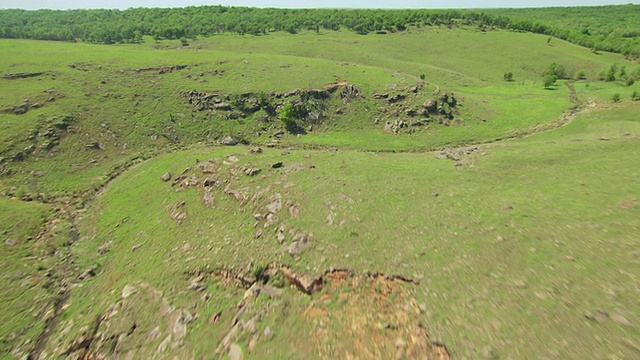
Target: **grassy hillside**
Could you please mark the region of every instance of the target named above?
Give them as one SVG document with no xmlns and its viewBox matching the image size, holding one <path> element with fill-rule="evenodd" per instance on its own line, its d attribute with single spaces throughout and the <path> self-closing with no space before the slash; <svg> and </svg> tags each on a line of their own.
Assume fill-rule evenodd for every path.
<svg viewBox="0 0 640 360">
<path fill-rule="evenodd" d="M 411 27 L 402 32 L 361 36 L 349 31 L 278 33 L 259 36 L 220 35 L 188 41 L 146 39 L 142 44 L 99 45 L 0 39 L 0 87 L 0 227 L 3 243 L 1 352 L 6 357 L 221 358 L 242 353 L 245 358 L 414 358 L 419 354 L 458 358 L 634 358 L 638 353 L 638 233 L 640 227 L 638 138 L 640 102 L 630 99 L 640 84 L 624 84 L 640 67 L 617 54 L 600 53 L 545 35 L 463 27 Z M 568 76 L 545 89 L 541 75 L 553 62 L 563 65 Z M 627 70 L 627 79 L 607 82 L 598 79 L 614 65 Z"/>
<path fill-rule="evenodd" d="M 538 33 L 543 33 L 567 40 L 579 45 L 599 50 L 615 51 L 637 58 L 640 53 L 639 44 L 639 29 L 635 28 L 638 23 L 638 5 L 629 3 L 624 5 L 615 5 L 592 7 L 564 7 L 521 9 L 496 9 L 487 11 L 493 14 L 507 17 L 511 20 L 511 24 L 515 27 L 529 23 L 529 29 L 537 27 L 543 27 L 545 31 Z M 528 26 L 520 26 L 523 31 Z"/>
<path fill-rule="evenodd" d="M 209 114 L 195 111 L 185 100 L 183 93 L 192 90 L 231 93 L 269 91 L 285 92 L 298 88 L 315 88 L 339 80 L 347 80 L 361 89 L 367 97 L 363 111 L 375 111 L 384 104 L 370 101 L 371 95 L 420 83 L 420 75 L 425 75 L 425 91 L 417 96 L 413 103 L 422 103 L 436 87 L 457 93 L 464 101 L 460 116 L 464 126 L 430 128 L 406 139 L 378 132 L 371 141 L 354 139 L 353 148 L 391 149 L 432 148 L 449 144 L 487 141 L 502 137 L 516 130 L 554 119 L 571 106 L 566 88 L 560 85 L 555 92 L 546 90 L 540 85 L 540 74 L 550 62 L 562 62 L 570 73 L 585 70 L 588 79 L 596 80 L 597 73 L 622 60 L 612 55 L 593 56 L 588 50 L 561 42 L 549 47 L 542 36 L 495 31 L 488 34 L 462 30 L 441 30 L 373 37 L 354 37 L 349 33 L 332 32 L 325 34 L 277 35 L 262 37 L 221 36 L 199 41 L 186 48 L 169 43 L 158 46 L 125 45 L 108 47 L 80 44 L 66 44 L 4 40 L 1 45 L 14 56 L 4 58 L 4 73 L 45 72 L 41 77 L 1 81 L 13 91 L 3 93 L 2 108 L 10 109 L 27 101 L 47 105 L 22 115 L 4 114 L 2 157 L 9 158 L 32 144 L 29 133 L 43 127 L 47 119 L 73 115 L 72 137 L 85 135 L 82 141 L 62 141 L 52 150 L 62 155 L 52 159 L 55 165 L 62 161 L 77 172 L 79 185 L 89 181 L 98 186 L 108 175 L 100 172 L 119 166 L 117 159 L 136 155 L 136 150 L 162 147 L 171 142 L 187 143 L 216 140 L 228 135 L 238 135 L 250 141 L 257 138 L 259 128 L 251 118 L 219 121 Z M 56 173 L 60 166 L 44 172 L 49 167 L 47 157 L 36 157 L 41 164 L 30 169 L 45 173 L 42 181 L 36 180 L 34 191 L 78 190 L 78 186 Z M 371 116 L 360 113 L 349 117 L 347 121 L 334 121 L 336 126 L 348 132 L 371 129 Z M 158 68 L 188 64 L 188 69 L 160 74 Z M 494 53 L 501 45 L 511 49 L 510 54 L 492 59 Z M 515 82 L 505 83 L 501 76 L 508 71 L 514 72 Z M 97 141 L 103 151 L 89 151 L 85 145 Z M 332 145 L 323 133 L 317 141 L 328 146 Z M 301 141 L 316 142 L 315 136 L 307 136 Z M 96 167 L 94 160 L 105 166 Z M 474 57 L 464 56 L 469 51 Z"/>
<path fill-rule="evenodd" d="M 438 158 L 439 153 L 391 154 L 293 150 L 284 156 L 279 149 L 252 156 L 246 148 L 200 149 L 161 156 L 131 170 L 118 179 L 86 210 L 93 215 L 80 222 L 85 236 L 74 248 L 82 268 L 97 264 L 101 274 L 72 295 L 67 317 L 73 319 L 90 308 L 93 315 L 102 313 L 128 284 L 141 282 L 166 291 L 178 307 L 193 303 L 199 315 L 191 341 L 223 335 L 227 323 L 212 328 L 205 324 L 212 315 L 233 306 L 219 300 L 202 302 L 199 294 L 186 292 L 189 271 L 222 267 L 241 270 L 278 262 L 315 275 L 329 268 L 347 268 L 357 273 L 375 271 L 419 279 L 415 299 L 426 308 L 422 316 L 432 336 L 446 343 L 455 357 L 477 358 L 487 351 L 506 357 L 551 357 L 574 358 L 615 356 L 633 358 L 637 327 L 624 324 L 639 322 L 635 283 L 637 276 L 636 232 L 640 229 L 637 178 L 640 165 L 634 153 L 640 133 L 635 104 L 615 107 L 604 112 L 587 112 L 559 131 L 482 147 L 457 161 Z M 166 170 L 176 174 L 197 159 L 228 159 L 231 153 L 240 159 L 236 164 L 220 165 L 218 176 L 229 188 L 244 193 L 250 201 L 241 204 L 223 189 L 192 188 L 180 191 L 158 179 Z M 264 229 L 261 221 L 255 228 L 252 214 L 262 212 L 278 194 L 299 209 L 299 217 L 291 216 L 285 204 L 278 221 L 256 239 L 255 233 Z M 286 250 L 293 238 L 288 229 L 313 234 L 309 249 L 292 258 Z M 280 331 L 273 340 L 283 350 L 291 335 L 283 328 L 286 318 L 269 318 L 260 323 Z M 137 324 L 144 337 L 158 320 L 140 305 L 134 308 L 140 313 Z M 183 222 L 171 221 L 172 206 L 185 201 Z M 246 166 L 264 169 L 258 178 L 233 173 Z M 331 308 L 320 293 L 304 301 Z M 287 228 L 282 246 L 277 241 L 279 223 Z M 204 204 L 202 198 L 209 191 L 213 194 L 214 208 Z M 106 255 L 96 256 L 96 249 L 107 244 L 112 248 Z M 270 169 L 271 162 L 284 161 L 284 170 Z M 203 356 L 210 350 L 193 348 L 195 357 Z M 199 178 L 206 176 L 196 169 L 192 172 Z M 315 330 L 303 328 L 304 334 Z"/>
</svg>

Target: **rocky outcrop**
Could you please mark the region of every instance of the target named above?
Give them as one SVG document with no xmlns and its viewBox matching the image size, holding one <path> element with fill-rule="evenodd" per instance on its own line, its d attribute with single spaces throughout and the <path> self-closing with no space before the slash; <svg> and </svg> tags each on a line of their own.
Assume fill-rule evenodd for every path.
<svg viewBox="0 0 640 360">
<path fill-rule="evenodd" d="M 295 107 L 295 111 L 298 116 L 305 118 L 311 123 L 315 123 L 327 116 L 321 104 L 337 93 L 339 98 L 345 103 L 358 98 L 364 98 L 363 92 L 354 85 L 345 83 L 333 83 L 320 88 L 304 89 L 297 89 L 284 93 L 271 92 L 267 93 L 259 93 L 249 92 L 237 94 L 231 94 L 216 92 L 211 93 L 192 90 L 183 94 L 187 101 L 198 111 L 204 111 L 217 112 L 228 119 L 244 118 L 263 109 L 274 120 L 277 116 L 277 109 L 285 103 L 290 103 Z"/>
<path fill-rule="evenodd" d="M 8 73 L 2 76 L 3 79 L 18 79 L 34 77 L 40 76 L 46 73 L 44 72 L 20 72 L 16 73 Z"/>
<path fill-rule="evenodd" d="M 147 72 L 152 71 L 156 72 L 160 74 L 170 73 L 174 71 L 177 71 L 189 68 L 189 65 L 173 65 L 171 66 L 150 67 L 144 68 L 138 68 L 133 71 L 138 72 Z"/>
<path fill-rule="evenodd" d="M 423 96 L 423 83 L 422 83 L 402 89 L 397 89 L 397 85 L 392 86 L 393 92 L 381 93 L 374 93 L 371 97 L 385 103 L 378 106 L 378 113 L 373 122 L 377 124 L 384 120 L 384 131 L 394 134 L 410 134 L 420 130 L 420 128 L 429 124 L 434 123 L 448 125 L 455 119 L 458 114 L 459 99 L 455 97 L 453 93 L 449 92 L 440 92 L 439 88 L 438 90 L 425 99 Z"/>
<path fill-rule="evenodd" d="M 67 116 L 47 118 L 35 128 L 29 130 L 26 139 L 32 143 L 21 150 L 14 149 L 12 154 L 10 149 L 6 150 L 7 155 L 3 155 L 15 162 L 22 161 L 33 154 L 43 153 L 51 151 L 55 146 L 59 145 L 62 138 L 66 136 L 69 129 L 75 121 L 74 115 L 67 115 Z"/>
</svg>

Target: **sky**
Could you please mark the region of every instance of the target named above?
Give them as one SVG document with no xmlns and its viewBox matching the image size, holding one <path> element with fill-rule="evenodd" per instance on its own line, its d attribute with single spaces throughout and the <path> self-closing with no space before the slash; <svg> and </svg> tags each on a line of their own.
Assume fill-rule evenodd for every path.
<svg viewBox="0 0 640 360">
<path fill-rule="evenodd" d="M 348 1 L 342 0 L 211 0 L 93 0 L 86 1 L 71 0 L 0 0 L 0 9 L 15 8 L 32 10 L 37 9 L 57 9 L 96 8 L 125 9 L 133 7 L 179 7 L 196 5 L 214 5 L 237 6 L 267 7 L 308 8 L 440 8 L 484 8 L 507 7 L 532 7 L 555 6 L 585 6 L 632 3 L 640 3 L 640 1 L 588 0 L 488 0 L 483 2 L 468 0 L 355 0 Z"/>
</svg>

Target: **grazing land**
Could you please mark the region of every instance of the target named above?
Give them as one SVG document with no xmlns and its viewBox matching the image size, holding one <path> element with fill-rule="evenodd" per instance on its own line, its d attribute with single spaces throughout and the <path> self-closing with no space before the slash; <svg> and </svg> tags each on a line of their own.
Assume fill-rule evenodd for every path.
<svg viewBox="0 0 640 360">
<path fill-rule="evenodd" d="M 390 24 L 382 11 L 380 29 L 346 25 L 353 12 L 335 11 L 336 26 L 276 25 L 257 33 L 237 31 L 171 35 L 139 28 L 135 41 L 101 41 L 98 35 L 82 38 L 96 28 L 69 28 L 73 36 L 34 41 L 33 27 L 5 25 L 17 16 L 46 17 L 46 12 L 0 11 L 0 89 L 0 287 L 0 355 L 9 358 L 338 358 L 531 359 L 638 358 L 640 354 L 640 105 L 640 66 L 637 62 L 638 33 L 618 15 L 637 5 L 576 9 L 593 36 L 622 29 L 603 41 L 587 43 L 562 30 L 562 9 L 493 10 L 479 21 L 475 12 L 438 13 L 426 24 L 408 16 Z M 129 12 L 60 12 L 54 16 L 122 16 L 123 25 L 151 9 L 134 9 Z M 278 11 L 247 9 L 270 20 Z M 298 17 L 332 13 L 296 11 Z M 532 22 L 544 25 L 544 29 L 527 29 Z"/>
</svg>

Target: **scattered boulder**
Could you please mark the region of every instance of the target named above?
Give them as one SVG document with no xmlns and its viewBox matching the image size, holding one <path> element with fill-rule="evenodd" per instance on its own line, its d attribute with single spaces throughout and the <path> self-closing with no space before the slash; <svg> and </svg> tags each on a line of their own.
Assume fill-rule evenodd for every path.
<svg viewBox="0 0 640 360">
<path fill-rule="evenodd" d="M 180 225 L 185 218 L 186 220 L 186 213 L 182 212 L 182 208 L 185 206 L 185 202 L 186 201 L 182 200 L 172 206 L 170 218 L 177 221 Z"/>
<path fill-rule="evenodd" d="M 433 99 L 427 99 L 423 104 L 424 109 L 425 109 L 430 113 L 435 113 L 437 109 L 437 101 Z"/>
<path fill-rule="evenodd" d="M 102 244 L 98 247 L 97 252 L 99 255 L 103 255 L 109 252 L 112 241 L 109 241 Z"/>
<path fill-rule="evenodd" d="M 209 187 L 214 186 L 218 187 L 221 186 L 221 182 L 220 181 L 215 179 L 211 179 L 207 177 L 203 180 L 202 185 L 204 187 Z"/>
<path fill-rule="evenodd" d="M 615 314 L 611 316 L 611 319 L 620 324 L 628 327 L 632 327 L 633 325 L 627 318 L 619 314 Z"/>
<path fill-rule="evenodd" d="M 96 267 L 95 265 L 88 268 L 79 276 L 79 280 L 84 280 L 90 277 L 92 277 L 96 275 L 97 265 Z"/>
<path fill-rule="evenodd" d="M 173 175 L 169 172 L 168 172 L 164 174 L 159 178 L 164 182 L 167 182 L 171 180 L 172 176 Z"/>
<path fill-rule="evenodd" d="M 275 163 L 274 163 L 270 166 L 274 169 L 282 168 L 283 166 L 283 162 L 277 162 Z"/>
<path fill-rule="evenodd" d="M 399 93 L 397 94 L 396 94 L 387 98 L 387 102 L 390 104 L 396 103 L 401 101 L 405 99 L 406 97 L 406 95 Z"/>
<path fill-rule="evenodd" d="M 253 176 L 258 175 L 261 171 L 261 169 L 257 168 L 248 168 L 244 170 L 244 173 L 248 176 Z"/>
<path fill-rule="evenodd" d="M 214 161 L 210 160 L 206 162 L 204 162 L 199 164 L 200 171 L 204 174 L 214 174 L 216 173 L 218 169 L 216 165 L 218 161 Z"/>
<path fill-rule="evenodd" d="M 223 145 L 230 146 L 234 146 L 238 144 L 238 143 L 234 138 L 230 136 L 226 136 L 219 142 Z"/>
<path fill-rule="evenodd" d="M 92 142 L 85 144 L 85 148 L 93 150 L 102 150 L 102 146 L 97 142 L 96 141 Z"/>
<path fill-rule="evenodd" d="M 203 197 L 203 201 L 206 206 L 210 207 L 214 207 L 215 205 L 213 194 L 209 192 L 206 192 Z"/>
<path fill-rule="evenodd" d="M 25 114 L 25 113 L 29 111 L 30 107 L 28 103 L 22 103 L 10 109 L 9 112 L 11 112 L 17 115 Z"/>
<path fill-rule="evenodd" d="M 246 201 L 247 197 L 242 192 L 235 190 L 234 190 L 229 189 L 225 191 L 225 193 L 231 196 L 235 199 L 241 203 L 243 203 Z"/>
<path fill-rule="evenodd" d="M 263 153 L 263 149 L 260 147 L 254 147 L 250 148 L 249 152 L 252 154 L 259 154 Z"/>
<path fill-rule="evenodd" d="M 310 245 L 310 236 L 304 233 L 300 232 L 292 237 L 292 242 L 287 248 L 287 252 L 293 257 L 297 256 L 303 251 L 307 249 Z"/>
<path fill-rule="evenodd" d="M 289 212 L 291 216 L 292 217 L 298 219 L 300 215 L 300 210 L 298 206 L 297 205 L 293 205 L 289 207 Z"/>
<path fill-rule="evenodd" d="M 267 214 L 266 219 L 264 226 L 265 229 L 278 222 L 279 221 L 279 217 L 276 215 L 272 213 L 268 213 L 270 214 Z"/>
<path fill-rule="evenodd" d="M 282 206 L 282 200 L 280 194 L 276 194 L 273 199 L 273 201 L 266 206 L 267 211 L 272 214 L 276 214 L 277 213 L 281 210 Z"/>
<path fill-rule="evenodd" d="M 232 343 L 229 349 L 229 351 L 228 356 L 229 360 L 242 360 L 243 358 L 243 353 L 241 348 L 238 344 L 234 343 Z"/>
<path fill-rule="evenodd" d="M 123 289 L 121 295 L 122 298 L 125 299 L 129 297 L 136 292 L 136 288 L 132 285 L 131 284 L 127 284 Z"/>
<path fill-rule="evenodd" d="M 377 94 L 379 93 L 375 93 L 371 96 L 375 99 L 385 99 L 389 98 L 389 93 Z"/>
</svg>

